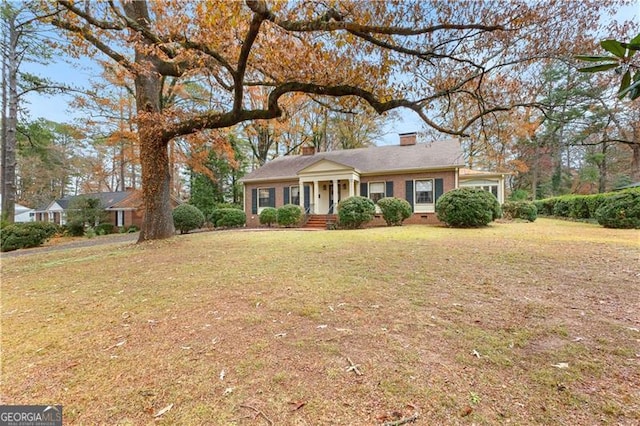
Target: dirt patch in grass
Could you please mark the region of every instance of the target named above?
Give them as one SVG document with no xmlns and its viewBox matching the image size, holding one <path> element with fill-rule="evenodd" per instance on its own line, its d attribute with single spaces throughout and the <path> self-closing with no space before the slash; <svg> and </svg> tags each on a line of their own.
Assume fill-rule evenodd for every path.
<svg viewBox="0 0 640 426">
<path fill-rule="evenodd" d="M 415 424 L 637 424 L 640 420 L 640 289 L 640 232 L 633 230 L 609 230 L 592 225 L 541 219 L 533 223 L 499 223 L 477 231 L 417 226 L 350 231 L 218 232 L 189 235 L 149 244 L 81 248 L 2 260 L 2 404 L 64 404 L 65 424 L 269 424 L 381 424 L 420 414 Z"/>
</svg>

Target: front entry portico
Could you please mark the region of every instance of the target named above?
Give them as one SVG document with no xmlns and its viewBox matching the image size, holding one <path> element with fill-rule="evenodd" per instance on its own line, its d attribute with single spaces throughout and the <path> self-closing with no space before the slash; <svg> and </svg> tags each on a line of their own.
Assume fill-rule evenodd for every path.
<svg viewBox="0 0 640 426">
<path fill-rule="evenodd" d="M 302 170 L 298 173 L 299 177 L 299 184 L 303 189 L 300 195 L 300 205 L 307 214 L 335 214 L 338 202 L 346 198 L 359 195 L 359 189 L 360 175 L 358 171 L 351 167 L 327 160 L 321 160 Z"/>
</svg>

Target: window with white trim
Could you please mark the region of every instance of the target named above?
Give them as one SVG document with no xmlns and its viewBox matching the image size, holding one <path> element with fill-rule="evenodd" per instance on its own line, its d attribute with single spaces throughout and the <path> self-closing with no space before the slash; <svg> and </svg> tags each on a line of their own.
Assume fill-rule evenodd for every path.
<svg viewBox="0 0 640 426">
<path fill-rule="evenodd" d="M 289 193 L 290 197 L 289 203 L 291 204 L 298 205 L 300 204 L 300 192 L 299 194 L 300 189 L 299 186 L 291 186 L 290 189 Z"/>
<path fill-rule="evenodd" d="M 375 204 L 381 199 L 385 197 L 385 182 L 369 182 L 369 197 Z"/>
<path fill-rule="evenodd" d="M 484 190 L 491 193 L 497 198 L 498 198 L 498 185 L 496 184 L 494 185 L 479 185 L 469 186 L 465 185 L 464 187 L 465 187 Z"/>
<path fill-rule="evenodd" d="M 269 188 L 259 188 L 258 191 L 258 206 L 259 210 L 260 208 L 271 207 L 270 204 L 270 192 Z"/>
<path fill-rule="evenodd" d="M 121 210 L 117 210 L 116 213 L 116 226 L 120 227 L 124 226 L 124 222 L 125 212 Z"/>
<path fill-rule="evenodd" d="M 414 185 L 415 191 L 415 204 L 434 204 L 434 192 L 433 190 L 434 186 L 434 182 L 432 178 L 427 180 L 416 180 Z"/>
</svg>

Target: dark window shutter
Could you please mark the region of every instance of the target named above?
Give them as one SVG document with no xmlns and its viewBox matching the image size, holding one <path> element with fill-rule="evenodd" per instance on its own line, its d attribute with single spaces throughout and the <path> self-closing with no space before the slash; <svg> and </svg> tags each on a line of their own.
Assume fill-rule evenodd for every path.
<svg viewBox="0 0 640 426">
<path fill-rule="evenodd" d="M 414 197 L 413 184 L 413 180 L 407 180 L 406 182 L 406 186 L 405 197 L 411 206 L 413 212 L 414 206 Z"/>
<path fill-rule="evenodd" d="M 304 197 L 304 206 L 305 212 L 309 212 L 310 208 L 310 188 L 308 185 L 304 185 L 303 187 Z"/>
<path fill-rule="evenodd" d="M 434 184 L 435 189 L 435 193 L 434 202 L 437 202 L 438 198 L 442 195 L 443 195 L 443 179 L 435 179 L 435 186 Z"/>
<path fill-rule="evenodd" d="M 288 187 L 284 187 L 283 192 L 283 204 L 289 204 L 290 202 L 290 188 Z"/>
<path fill-rule="evenodd" d="M 386 187 L 385 196 L 388 197 L 393 197 L 393 181 L 387 181 L 386 183 Z"/>
<path fill-rule="evenodd" d="M 360 196 L 364 197 L 368 197 L 368 183 L 365 182 L 360 184 Z"/>
<path fill-rule="evenodd" d="M 256 188 L 255 188 L 251 190 L 251 210 L 252 214 L 257 214 L 258 206 L 258 201 L 257 196 L 258 198 L 258 192 Z"/>
<path fill-rule="evenodd" d="M 268 189 L 269 193 L 269 203 L 268 205 L 275 208 L 275 188 L 270 188 Z"/>
</svg>

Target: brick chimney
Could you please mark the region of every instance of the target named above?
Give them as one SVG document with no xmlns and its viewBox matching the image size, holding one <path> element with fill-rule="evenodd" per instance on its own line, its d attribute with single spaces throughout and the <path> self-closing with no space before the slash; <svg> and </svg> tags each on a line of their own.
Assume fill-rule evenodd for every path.
<svg viewBox="0 0 640 426">
<path fill-rule="evenodd" d="M 403 146 L 416 145 L 417 138 L 417 134 L 414 132 L 410 133 L 405 133 L 399 134 L 400 140 L 400 146 Z"/>
<path fill-rule="evenodd" d="M 301 150 L 302 155 L 305 156 L 314 155 L 315 153 L 315 147 L 311 146 L 303 146 Z"/>
</svg>

